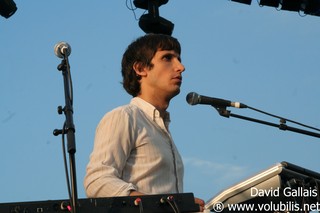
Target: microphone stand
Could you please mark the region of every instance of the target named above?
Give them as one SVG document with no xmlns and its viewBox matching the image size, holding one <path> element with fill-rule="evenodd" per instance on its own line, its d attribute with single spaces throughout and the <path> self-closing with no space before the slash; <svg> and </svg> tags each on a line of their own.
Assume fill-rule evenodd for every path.
<svg viewBox="0 0 320 213">
<path fill-rule="evenodd" d="M 233 117 L 241 119 L 258 123 L 262 124 L 279 128 L 281 130 L 286 130 L 294 132 L 311 136 L 315 137 L 320 138 L 320 134 L 318 133 L 313 132 L 297 128 L 288 126 L 286 123 L 286 119 L 281 118 L 280 120 L 280 124 L 277 124 L 261 120 L 253 118 L 240 115 L 231 113 L 231 111 L 230 110 L 226 110 L 226 107 L 224 107 L 216 106 L 212 105 L 218 112 L 221 116 L 229 118 L 230 116 Z"/>
<path fill-rule="evenodd" d="M 75 127 L 73 121 L 73 117 L 72 94 L 72 89 L 70 72 L 70 68 L 67 54 L 65 53 L 61 64 L 59 64 L 57 69 L 62 72 L 64 80 L 65 107 L 63 109 L 60 105 L 58 108 L 58 113 L 61 114 L 64 112 L 66 119 L 63 129 L 59 130 L 55 129 L 52 133 L 56 136 L 60 134 L 67 134 L 67 145 L 69 156 L 70 171 L 71 183 L 72 194 L 71 195 L 71 209 L 72 213 L 76 213 L 77 201 L 78 197 L 77 192 L 76 173 L 75 158 L 76 147 L 75 140 Z M 70 189 L 69 190 L 70 193 Z"/>
</svg>

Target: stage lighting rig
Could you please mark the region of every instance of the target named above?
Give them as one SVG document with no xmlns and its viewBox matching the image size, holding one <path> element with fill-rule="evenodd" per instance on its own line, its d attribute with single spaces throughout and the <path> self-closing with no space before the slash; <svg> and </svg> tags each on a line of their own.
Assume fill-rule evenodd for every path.
<svg viewBox="0 0 320 213">
<path fill-rule="evenodd" d="M 302 1 L 298 1 L 286 0 L 280 0 L 281 8 L 281 10 L 293 11 L 297 12 L 302 10 L 301 5 L 302 5 Z"/>
<path fill-rule="evenodd" d="M 303 9 L 304 13 L 309 15 L 320 16 L 320 0 L 304 0 L 307 2 L 304 2 L 303 7 Z"/>
<path fill-rule="evenodd" d="M 253 0 L 230 0 L 236 2 L 250 5 L 252 1 Z"/>
<path fill-rule="evenodd" d="M 260 0 L 260 1 L 259 5 L 262 6 L 266 6 L 275 7 L 275 8 L 279 7 L 280 2 L 278 1 L 280 0 Z"/>
<path fill-rule="evenodd" d="M 320 16 L 320 0 L 258 0 L 259 5 L 262 6 L 268 6 L 277 8 L 278 11 L 283 10 L 290 11 L 299 12 L 299 14 L 303 12 L 305 14 L 317 16 Z M 250 5 L 252 1 L 253 0 L 231 0 L 232 2 L 236 2 Z"/>
<path fill-rule="evenodd" d="M 143 9 L 148 10 L 148 14 L 145 14 L 140 17 L 139 22 L 139 26 L 145 33 L 149 33 L 164 34 L 171 35 L 173 31 L 174 25 L 173 23 L 168 20 L 165 19 L 159 15 L 159 7 L 164 4 L 165 4 L 169 1 L 167 0 L 134 0 L 133 2 L 136 7 L 139 8 Z"/>
<path fill-rule="evenodd" d="M 14 14 L 16 12 L 17 8 L 15 2 L 12 0 L 0 0 L 0 15 L 6 18 L 8 18 Z"/>
</svg>

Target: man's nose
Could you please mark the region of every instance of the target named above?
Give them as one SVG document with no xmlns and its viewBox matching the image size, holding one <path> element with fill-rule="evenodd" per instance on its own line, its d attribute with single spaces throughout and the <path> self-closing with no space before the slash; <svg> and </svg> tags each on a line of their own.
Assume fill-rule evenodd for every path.
<svg viewBox="0 0 320 213">
<path fill-rule="evenodd" d="M 177 70 L 180 72 L 184 72 L 185 70 L 185 68 L 183 64 L 178 60 L 177 61 L 178 65 L 177 63 Z"/>
</svg>

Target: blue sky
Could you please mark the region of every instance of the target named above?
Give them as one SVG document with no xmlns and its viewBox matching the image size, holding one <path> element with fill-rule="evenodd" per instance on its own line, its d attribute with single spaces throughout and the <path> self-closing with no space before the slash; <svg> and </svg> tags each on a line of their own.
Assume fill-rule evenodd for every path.
<svg viewBox="0 0 320 213">
<path fill-rule="evenodd" d="M 173 100 L 169 108 L 172 120 L 170 128 L 185 163 L 185 192 L 193 192 L 196 196 L 206 200 L 228 187 L 281 161 L 287 161 L 314 171 L 320 172 L 318 158 L 320 139 L 238 119 L 221 117 L 213 107 L 203 105 L 189 106 L 185 99 L 187 94 L 193 91 L 203 95 L 239 101 L 255 108 L 319 128 L 320 117 L 319 58 L 320 17 L 312 16 L 301 17 L 297 12 L 279 11 L 270 7 L 259 7 L 256 1 L 249 5 L 223 0 L 186 1 L 170 1 L 160 8 L 160 15 L 176 24 L 172 35 L 178 38 L 182 46 L 182 61 L 186 68 L 180 95 Z M 83 179 L 87 162 L 92 149 L 96 125 L 104 114 L 115 107 L 128 103 L 131 97 L 127 95 L 121 85 L 120 63 L 123 51 L 132 40 L 144 34 L 132 12 L 126 8 L 126 1 L 97 1 L 90 3 L 86 1 L 28 1 L 16 0 L 18 11 L 8 19 L 0 17 L 1 46 L 0 51 L 1 64 L 0 93 L 0 154 L 1 182 L 0 203 L 68 198 L 62 157 L 61 138 L 53 136 L 52 130 L 62 127 L 65 117 L 56 113 L 57 106 L 64 105 L 63 80 L 61 73 L 56 69 L 61 60 L 54 55 L 53 46 L 60 41 L 67 41 L 72 47 L 70 59 L 74 93 L 74 121 L 76 129 L 76 156 L 78 196 L 84 199 Z M 278 123 L 278 119 L 271 118 L 247 109 L 228 108 L 234 113 Z M 138 8 L 135 14 L 139 17 L 145 12 Z"/>
</svg>

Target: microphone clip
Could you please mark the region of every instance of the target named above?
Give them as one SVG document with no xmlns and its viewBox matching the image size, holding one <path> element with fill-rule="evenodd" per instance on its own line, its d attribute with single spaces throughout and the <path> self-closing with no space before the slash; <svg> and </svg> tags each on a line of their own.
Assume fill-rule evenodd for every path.
<svg viewBox="0 0 320 213">
<path fill-rule="evenodd" d="M 66 71 L 67 69 L 67 64 L 66 59 L 63 59 L 59 65 L 57 67 L 58 70 L 61 71 Z"/>
<path fill-rule="evenodd" d="M 220 115 L 224 117 L 225 117 L 229 118 L 230 116 L 231 111 L 226 109 L 226 106 L 220 107 L 222 106 L 219 106 L 211 105 L 218 111 L 219 115 Z"/>
</svg>

